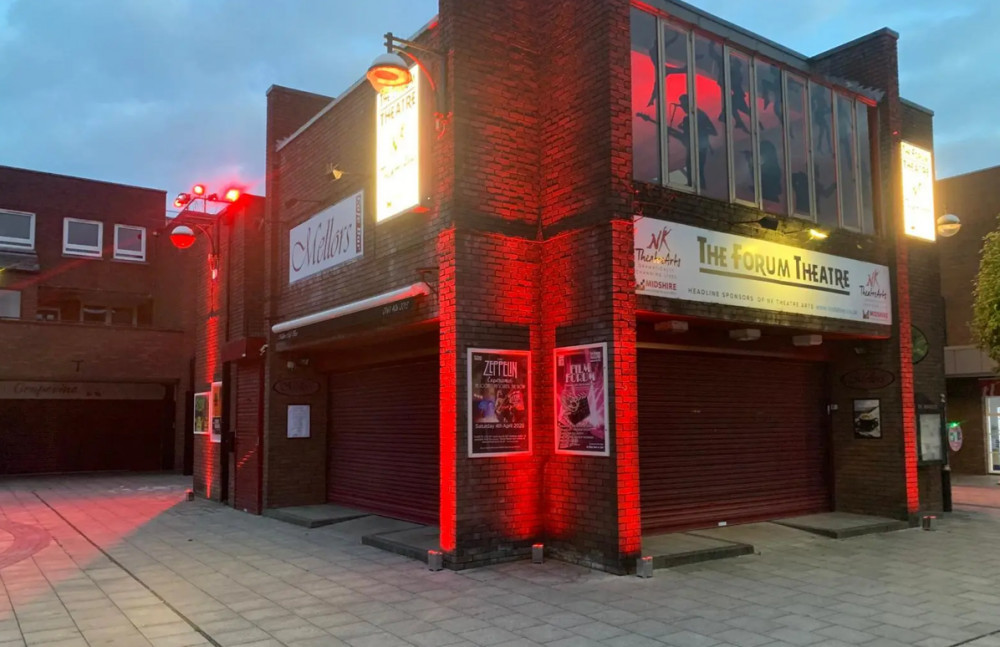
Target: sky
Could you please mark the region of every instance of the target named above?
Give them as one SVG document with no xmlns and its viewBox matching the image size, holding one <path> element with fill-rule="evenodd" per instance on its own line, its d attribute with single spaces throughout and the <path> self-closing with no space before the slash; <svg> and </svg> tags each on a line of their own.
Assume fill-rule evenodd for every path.
<svg viewBox="0 0 1000 647">
<path fill-rule="evenodd" d="M 262 194 L 264 174 L 266 91 L 273 83 L 335 97 L 356 82 L 383 47 L 383 34 L 390 30 L 402 38 L 414 34 L 438 12 L 435 0 L 188 0 L 0 0 L 0 164 L 167 190 L 168 198 L 200 181 L 215 189 L 235 179 Z M 1000 0 L 693 0 L 693 5 L 805 55 L 813 55 L 886 26 L 900 33 L 899 49 L 901 94 L 935 111 L 936 175 L 946 177 L 1000 164 L 1000 41 L 994 34 L 1000 23 Z"/>
</svg>

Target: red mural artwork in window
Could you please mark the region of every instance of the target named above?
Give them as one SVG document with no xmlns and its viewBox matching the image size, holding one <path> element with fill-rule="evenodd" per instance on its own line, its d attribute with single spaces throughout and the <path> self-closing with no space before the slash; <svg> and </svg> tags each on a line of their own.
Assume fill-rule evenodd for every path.
<svg viewBox="0 0 1000 647">
<path fill-rule="evenodd" d="M 700 35 L 695 35 L 695 88 L 697 111 L 697 125 L 699 184 L 701 194 L 716 199 L 727 200 L 729 196 L 728 143 L 724 99 L 725 77 L 724 52 L 722 44 Z"/>
<path fill-rule="evenodd" d="M 635 180 L 654 183 L 660 183 L 659 98 L 658 84 L 656 79 L 657 63 L 656 19 L 652 15 L 633 9 L 631 23 L 631 70 L 632 86 L 631 90 L 633 158 L 633 176 Z"/>
<path fill-rule="evenodd" d="M 669 184 L 685 186 L 693 186 L 693 179 L 691 171 L 691 142 L 693 134 L 689 117 L 689 111 L 692 104 L 688 93 L 689 89 L 688 33 L 668 24 L 663 24 L 663 35 L 666 123 L 668 136 L 667 149 L 667 179 Z"/>
</svg>

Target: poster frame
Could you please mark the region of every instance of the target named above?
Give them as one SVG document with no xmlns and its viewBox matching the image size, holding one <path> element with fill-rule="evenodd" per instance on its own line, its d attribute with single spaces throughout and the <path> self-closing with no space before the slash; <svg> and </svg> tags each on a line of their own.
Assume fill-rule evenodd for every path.
<svg viewBox="0 0 1000 647">
<path fill-rule="evenodd" d="M 222 381 L 211 383 L 209 406 L 209 430 L 212 443 L 221 443 L 221 431 L 223 412 L 225 404 L 222 401 Z M 216 433 L 216 422 L 217 418 L 219 422 L 219 431 Z M 216 411 L 216 404 L 217 400 L 219 411 Z"/>
<path fill-rule="evenodd" d="M 553 392 L 553 434 L 554 452 L 558 455 L 570 455 L 600 457 L 609 457 L 612 440 L 612 431 L 610 423 L 610 412 L 611 402 L 608 378 L 608 367 L 610 360 L 607 341 L 588 344 L 556 347 L 553 351 Z M 595 349 L 600 348 L 603 354 L 603 391 L 605 399 L 604 413 L 605 433 L 604 452 L 599 452 L 580 450 L 565 450 L 559 448 L 559 430 L 557 424 L 559 410 L 558 385 L 555 378 L 558 374 L 558 363 L 560 352 L 565 352 Z"/>
<path fill-rule="evenodd" d="M 208 435 L 211 422 L 210 401 L 210 391 L 195 392 L 192 397 L 192 427 L 194 435 Z M 198 400 L 204 399 L 204 416 L 202 428 L 199 430 L 197 410 L 198 412 Z"/>
<path fill-rule="evenodd" d="M 529 456 L 533 454 L 533 431 L 532 416 L 533 412 L 532 393 L 533 384 L 532 367 L 532 352 L 528 350 L 485 348 L 471 348 L 466 349 L 467 379 L 467 393 L 466 404 L 467 426 L 467 457 L 472 458 L 489 458 L 509 456 Z M 527 451 L 497 452 L 473 452 L 473 379 L 472 375 L 473 357 L 474 353 L 484 353 L 509 355 L 527 358 L 527 392 L 526 396 L 527 422 L 526 432 L 528 443 Z"/>
<path fill-rule="evenodd" d="M 856 398 L 852 400 L 852 419 L 853 437 L 857 440 L 881 440 L 883 437 L 881 414 L 881 398 Z M 865 435 L 864 431 L 859 429 L 858 425 L 859 403 L 862 407 L 861 411 L 869 409 L 872 402 L 876 403 L 874 408 L 878 411 L 877 419 L 877 435 Z"/>
</svg>

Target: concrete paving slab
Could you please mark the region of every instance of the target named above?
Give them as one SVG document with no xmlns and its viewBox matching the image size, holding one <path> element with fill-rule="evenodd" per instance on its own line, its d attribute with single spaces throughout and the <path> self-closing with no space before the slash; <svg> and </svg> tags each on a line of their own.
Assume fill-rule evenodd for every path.
<svg viewBox="0 0 1000 647">
<path fill-rule="evenodd" d="M 283 521 L 308 528 L 315 528 L 351 520 L 370 515 L 368 512 L 331 504 L 296 506 L 270 509 L 263 511 L 263 516 Z"/>
<path fill-rule="evenodd" d="M 889 518 L 840 512 L 829 512 L 777 520 L 772 523 L 790 527 L 837 539 L 841 539 L 870 534 L 887 532 L 909 528 L 908 522 Z"/>
<path fill-rule="evenodd" d="M 430 550 L 438 550 L 440 546 L 440 529 L 436 526 L 424 526 L 415 528 L 398 531 L 369 534 L 362 537 L 363 544 L 422 561 L 426 563 L 428 558 L 426 553 Z"/>
<path fill-rule="evenodd" d="M 419 528 L 424 527 L 420 524 L 374 515 L 369 515 L 331 525 L 318 529 L 323 534 L 330 534 L 360 544 L 364 536 L 381 534 Z"/>
<path fill-rule="evenodd" d="M 758 554 L 771 551 L 780 551 L 794 547 L 813 544 L 828 540 L 816 534 L 791 527 L 768 522 L 743 524 L 692 531 L 688 534 L 741 544 L 751 545 Z"/>
<path fill-rule="evenodd" d="M 644 536 L 642 540 L 642 555 L 653 557 L 653 569 L 660 569 L 750 554 L 754 552 L 753 546 L 689 533 L 668 533 L 668 534 Z"/>
</svg>

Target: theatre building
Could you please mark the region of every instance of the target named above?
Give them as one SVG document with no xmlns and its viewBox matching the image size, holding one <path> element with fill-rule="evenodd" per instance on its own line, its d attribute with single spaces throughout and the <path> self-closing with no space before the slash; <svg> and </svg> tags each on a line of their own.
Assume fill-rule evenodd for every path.
<svg viewBox="0 0 1000 647">
<path fill-rule="evenodd" d="M 899 97 L 896 34 L 886 28 L 814 57 L 804 56 L 683 4 L 659 0 L 630 4 L 623 0 L 480 3 L 440 0 L 439 15 L 410 40 L 388 39 L 401 53 L 334 99 L 274 86 L 268 96 L 265 301 L 263 509 L 329 502 L 438 527 L 445 564 L 458 569 L 523 556 L 538 542 L 554 557 L 621 573 L 634 569 L 643 535 L 841 510 L 913 521 L 923 511 L 942 509 L 943 348 L 932 190 L 932 113 Z M 411 82 L 375 89 L 400 80 L 399 62 L 410 66 Z"/>
</svg>

